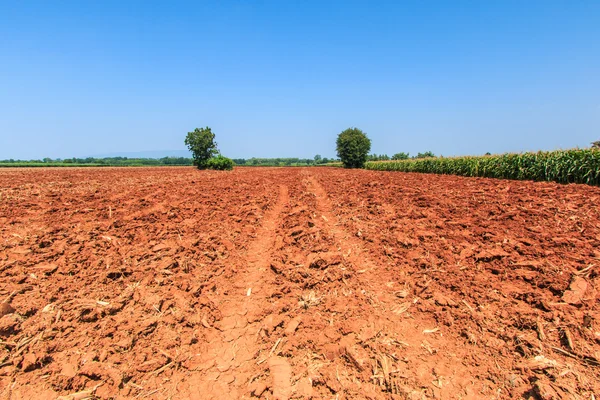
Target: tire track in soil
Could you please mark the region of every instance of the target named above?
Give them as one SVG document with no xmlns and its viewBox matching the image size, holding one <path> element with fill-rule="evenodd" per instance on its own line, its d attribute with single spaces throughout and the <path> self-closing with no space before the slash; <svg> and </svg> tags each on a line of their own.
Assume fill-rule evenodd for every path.
<svg viewBox="0 0 600 400">
<path fill-rule="evenodd" d="M 361 285 L 366 285 L 372 290 L 376 290 L 377 285 L 374 286 L 370 283 L 374 280 L 368 279 L 370 273 L 377 272 L 378 267 L 377 263 L 373 261 L 362 247 L 362 243 L 342 227 L 340 227 L 337 217 L 332 213 L 333 207 L 325 190 L 313 176 L 307 174 L 306 179 L 307 189 L 315 195 L 317 202 L 317 210 L 321 215 L 321 220 L 323 221 L 324 229 L 330 232 L 338 245 L 343 256 L 354 265 L 357 270 L 355 276 L 360 277 Z M 377 278 L 375 282 L 380 281 Z"/>
<path fill-rule="evenodd" d="M 399 339 L 395 344 L 401 344 L 401 354 L 387 346 L 367 344 L 358 340 L 352 345 L 361 351 L 353 355 L 351 351 L 346 355 L 351 358 L 359 353 L 363 358 L 354 360 L 363 365 L 372 364 L 373 370 L 372 383 L 381 387 L 383 392 L 408 398 L 439 397 L 445 398 L 450 394 L 459 394 L 461 399 L 479 399 L 478 389 L 473 386 L 473 377 L 477 372 L 464 366 L 460 361 L 470 354 L 463 344 L 451 342 L 439 332 L 435 321 L 413 310 L 420 300 L 417 295 L 412 301 L 407 301 L 411 295 L 398 297 L 399 288 L 397 278 L 372 258 L 362 244 L 362 240 L 345 229 L 333 212 L 333 206 L 324 187 L 308 172 L 303 170 L 304 180 L 307 190 L 315 195 L 319 215 L 316 220 L 324 231 L 329 231 L 345 260 L 354 267 L 352 277 L 344 282 L 358 292 L 362 291 L 370 300 L 370 305 L 364 304 L 369 310 L 368 320 L 360 316 L 353 317 L 346 321 L 357 332 L 376 328 L 382 337 Z M 388 375 L 390 369 L 396 372 Z M 365 359 L 367 353 L 370 360 Z"/>
<path fill-rule="evenodd" d="M 256 234 L 256 238 L 248 247 L 246 261 L 247 265 L 234 272 L 235 281 L 228 284 L 234 289 L 219 295 L 228 299 L 217 306 L 221 319 L 210 328 L 205 354 L 198 354 L 191 376 L 183 376 L 177 390 L 178 398 L 217 399 L 238 399 L 251 397 L 250 383 L 265 374 L 265 370 L 272 362 L 267 363 L 265 353 L 269 350 L 259 335 L 265 317 L 270 311 L 264 306 L 269 303 L 268 295 L 273 291 L 272 277 L 269 272 L 270 262 L 276 239 L 277 228 L 281 220 L 281 214 L 289 200 L 288 187 L 280 184 L 278 199 L 274 207 L 266 212 L 261 226 Z"/>
</svg>

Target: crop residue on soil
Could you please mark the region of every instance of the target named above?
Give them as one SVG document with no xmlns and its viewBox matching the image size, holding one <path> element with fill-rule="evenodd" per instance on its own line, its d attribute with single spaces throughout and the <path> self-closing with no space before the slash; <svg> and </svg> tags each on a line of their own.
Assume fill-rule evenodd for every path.
<svg viewBox="0 0 600 400">
<path fill-rule="evenodd" d="M 7 399 L 68 397 L 185 399 L 402 398 L 479 398 L 589 399 L 600 394 L 600 189 L 594 187 L 326 168 L 238 168 L 231 172 L 198 171 L 192 168 L 8 169 L 0 171 L 0 396 Z"/>
</svg>

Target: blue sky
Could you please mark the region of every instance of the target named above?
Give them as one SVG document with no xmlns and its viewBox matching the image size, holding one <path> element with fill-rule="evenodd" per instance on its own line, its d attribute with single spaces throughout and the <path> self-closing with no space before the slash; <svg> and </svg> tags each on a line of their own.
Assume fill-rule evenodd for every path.
<svg viewBox="0 0 600 400">
<path fill-rule="evenodd" d="M 600 138 L 600 2 L 591 0 L 409 1 L 106 1 L 0 1 L 0 158 L 77 157 L 118 152 L 184 149 L 184 135 L 195 127 L 211 126 L 223 153 L 229 157 L 335 156 L 335 136 L 346 127 L 360 127 L 372 138 L 372 153 L 432 151 L 445 156 L 580 147 Z"/>
</svg>

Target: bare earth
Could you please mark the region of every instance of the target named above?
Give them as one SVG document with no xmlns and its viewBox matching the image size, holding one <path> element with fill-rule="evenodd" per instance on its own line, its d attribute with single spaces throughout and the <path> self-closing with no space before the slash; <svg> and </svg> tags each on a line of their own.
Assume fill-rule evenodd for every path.
<svg viewBox="0 0 600 400">
<path fill-rule="evenodd" d="M 0 399 L 112 398 L 192 399 L 287 398 L 362 399 L 430 398 L 451 399 L 592 399 L 600 394 L 600 188 L 582 186 L 324 168 L 237 168 L 232 172 L 199 171 L 191 168 L 0 169 Z"/>
</svg>

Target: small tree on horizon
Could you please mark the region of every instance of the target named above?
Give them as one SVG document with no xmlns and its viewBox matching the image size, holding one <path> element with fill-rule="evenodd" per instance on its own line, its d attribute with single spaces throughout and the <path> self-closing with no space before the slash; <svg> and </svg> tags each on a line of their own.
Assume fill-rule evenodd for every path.
<svg viewBox="0 0 600 400">
<path fill-rule="evenodd" d="M 419 152 L 414 158 L 420 159 L 421 158 L 430 158 L 435 157 L 435 155 L 434 153 L 430 151 L 425 151 L 427 152 L 421 153 Z"/>
<path fill-rule="evenodd" d="M 363 131 L 357 128 L 348 128 L 339 134 L 336 142 L 337 146 L 337 155 L 341 160 L 345 168 L 362 168 L 367 160 L 371 145 L 371 141 Z"/>
<path fill-rule="evenodd" d="M 188 132 L 184 142 L 192 153 L 193 163 L 200 169 L 206 169 L 208 166 L 208 160 L 219 153 L 216 142 L 214 141 L 215 135 L 209 127 L 204 128 L 195 128 L 193 132 Z"/>
<path fill-rule="evenodd" d="M 399 153 L 397 153 L 392 156 L 392 160 L 404 160 L 409 158 L 409 153 L 401 152 Z"/>
<path fill-rule="evenodd" d="M 598 141 L 592 142 L 591 144 L 591 148 L 594 149 L 600 149 L 600 140 Z"/>
<path fill-rule="evenodd" d="M 367 161 L 385 161 L 390 160 L 390 157 L 388 155 L 384 154 L 376 155 L 378 154 L 370 154 L 372 155 L 367 155 Z"/>
</svg>

